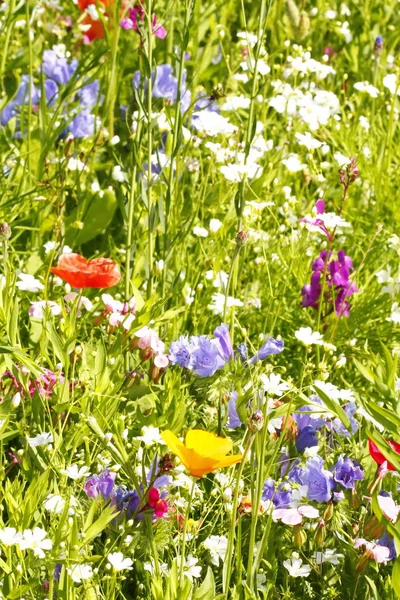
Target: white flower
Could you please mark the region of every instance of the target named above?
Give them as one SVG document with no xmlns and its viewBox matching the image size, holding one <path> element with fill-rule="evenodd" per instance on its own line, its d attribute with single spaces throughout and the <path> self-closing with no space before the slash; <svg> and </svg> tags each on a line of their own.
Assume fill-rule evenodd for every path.
<svg viewBox="0 0 400 600">
<path fill-rule="evenodd" d="M 326 562 L 335 565 L 339 565 L 339 559 L 344 558 L 344 554 L 336 553 L 336 550 L 328 548 L 322 552 L 318 551 L 313 554 L 313 557 L 318 565 L 322 564 Z"/>
<path fill-rule="evenodd" d="M 370 124 L 368 120 L 365 116 L 361 116 L 359 117 L 359 121 L 360 127 L 361 127 L 366 131 L 368 132 L 370 128 Z"/>
<path fill-rule="evenodd" d="M 206 549 L 209 550 L 211 557 L 211 561 L 213 565 L 218 566 L 220 561 L 224 562 L 227 550 L 228 540 L 226 536 L 211 535 L 204 540 L 203 544 Z"/>
<path fill-rule="evenodd" d="M 224 311 L 225 299 L 225 295 L 219 292 L 212 295 L 212 301 L 208 307 L 214 314 L 223 315 Z M 228 296 L 227 301 L 227 308 L 238 307 L 242 307 L 244 302 L 231 296 Z"/>
<path fill-rule="evenodd" d="M 114 181 L 121 182 L 121 183 L 127 180 L 127 176 L 126 174 L 119 165 L 117 165 L 113 167 L 112 172 L 112 178 Z"/>
<path fill-rule="evenodd" d="M 193 228 L 193 234 L 198 237 L 202 237 L 204 238 L 208 237 L 208 233 L 207 229 L 197 226 Z"/>
<path fill-rule="evenodd" d="M 389 247 L 390 248 L 394 250 L 400 255 L 400 238 L 398 235 L 394 234 L 388 239 L 388 243 Z"/>
<path fill-rule="evenodd" d="M 42 300 L 43 301 L 32 302 L 28 312 L 29 316 L 38 319 L 43 319 L 45 309 L 50 310 L 51 313 L 56 316 L 61 314 L 62 310 L 61 306 L 55 302 Z"/>
<path fill-rule="evenodd" d="M 350 164 L 350 158 L 346 157 L 346 156 L 339 152 L 337 152 L 333 155 L 339 166 L 342 167 L 346 166 Z"/>
<path fill-rule="evenodd" d="M 43 504 L 44 508 L 50 512 L 57 514 L 61 514 L 63 510 L 65 505 L 65 501 L 61 496 L 53 494 L 50 494 L 46 499 Z"/>
<path fill-rule="evenodd" d="M 116 552 L 108 554 L 108 561 L 112 566 L 115 571 L 128 570 L 132 569 L 133 562 L 131 558 L 124 558 L 122 552 Z"/>
<path fill-rule="evenodd" d="M 88 169 L 87 165 L 83 162 L 78 159 L 71 157 L 68 161 L 67 166 L 68 170 L 79 171 L 87 171 Z"/>
<path fill-rule="evenodd" d="M 33 531 L 29 529 L 25 530 L 22 535 L 22 539 L 18 543 L 22 550 L 27 549 L 33 550 L 35 556 L 40 558 L 44 558 L 45 556 L 44 550 L 52 550 L 52 541 L 46 537 L 47 535 L 46 531 L 38 527 L 34 527 Z"/>
<path fill-rule="evenodd" d="M 222 223 L 219 219 L 213 218 L 210 220 L 209 227 L 211 233 L 216 233 L 221 228 L 222 224 Z"/>
<path fill-rule="evenodd" d="M 143 441 L 146 447 L 150 447 L 155 444 L 161 444 L 166 445 L 160 434 L 159 428 L 151 426 L 143 426 L 141 430 L 141 436 L 136 437 L 136 439 Z"/>
<path fill-rule="evenodd" d="M 377 98 L 379 95 L 379 89 L 378 89 L 368 82 L 367 81 L 365 82 L 358 82 L 354 84 L 354 88 L 359 91 L 366 92 L 369 96 L 373 98 Z"/>
<path fill-rule="evenodd" d="M 217 113 L 212 111 L 208 111 L 204 110 L 194 114 L 192 123 L 196 130 L 212 137 L 220 134 L 225 135 L 232 135 L 237 129 L 237 127 L 231 124 L 228 119 Z"/>
<path fill-rule="evenodd" d="M 395 324 L 400 324 L 400 306 L 398 302 L 396 302 L 392 304 L 391 311 L 391 315 L 385 320 L 393 322 Z"/>
<path fill-rule="evenodd" d="M 345 401 L 354 401 L 355 399 L 353 391 L 345 389 L 340 389 L 332 383 L 320 380 L 316 380 L 314 385 L 318 388 L 330 398 L 337 402 L 340 400 Z M 315 393 L 318 394 L 318 390 L 315 390 Z"/>
<path fill-rule="evenodd" d="M 383 84 L 390 92 L 393 95 L 397 92 L 398 95 L 400 95 L 400 89 L 399 91 L 398 86 L 397 75 L 394 73 L 390 74 L 387 74 L 383 79 Z"/>
<path fill-rule="evenodd" d="M 44 288 L 43 284 L 32 275 L 31 274 L 19 273 L 18 276 L 21 281 L 17 281 L 16 286 L 22 291 L 38 292 L 39 290 L 43 290 Z"/>
<path fill-rule="evenodd" d="M 238 32 L 237 35 L 240 41 L 237 43 L 241 46 L 253 48 L 257 43 L 258 41 L 258 37 L 254 34 L 250 33 L 246 31 L 247 32 Z"/>
<path fill-rule="evenodd" d="M 316 345 L 323 345 L 323 335 L 318 332 L 314 332 L 311 327 L 302 327 L 294 333 L 295 337 L 300 341 L 306 345 L 306 346 L 315 344 Z"/>
<path fill-rule="evenodd" d="M 281 375 L 279 374 L 271 373 L 270 375 L 262 374 L 260 377 L 260 379 L 266 392 L 272 395 L 279 396 L 283 396 L 281 395 L 290 388 L 287 382 L 281 381 Z"/>
<path fill-rule="evenodd" d="M 243 95 L 238 96 L 229 96 L 221 107 L 222 110 L 227 111 L 235 111 L 239 109 L 245 109 L 249 108 L 251 102 L 250 98 Z"/>
<path fill-rule="evenodd" d="M 56 247 L 56 242 L 52 241 L 47 241 L 43 246 L 45 249 L 45 253 L 47 254 L 54 250 Z"/>
<path fill-rule="evenodd" d="M 79 583 L 84 580 L 87 580 L 93 576 L 93 571 L 91 565 L 81 564 L 76 564 L 71 568 L 67 570 L 74 582 Z"/>
<path fill-rule="evenodd" d="M 248 53 L 247 60 L 240 63 L 241 68 L 246 72 L 247 71 L 254 73 L 256 64 L 256 60 L 249 55 Z M 263 76 L 270 74 L 271 69 L 267 63 L 262 59 L 258 59 L 257 64 L 257 73 Z"/>
<path fill-rule="evenodd" d="M 287 560 L 283 561 L 283 564 L 288 571 L 292 577 L 308 577 L 311 571 L 311 567 L 308 565 L 303 565 L 303 561 L 299 557 L 298 553 L 292 552 L 292 558 Z"/>
<path fill-rule="evenodd" d="M 94 4 L 90 4 L 92 5 L 87 6 L 85 10 L 86 13 L 90 16 L 93 21 L 98 21 L 100 18 L 97 10 L 95 5 Z"/>
<path fill-rule="evenodd" d="M 28 438 L 28 443 L 30 447 L 46 446 L 47 445 L 53 443 L 54 439 L 53 440 L 53 435 L 50 433 L 44 432 L 39 434 L 33 438 Z"/>
<path fill-rule="evenodd" d="M 228 165 L 224 165 L 220 167 L 220 171 L 228 181 L 236 182 L 238 183 L 242 181 L 247 178 L 253 179 L 261 176 L 262 172 L 262 167 L 256 163 L 243 164 L 239 163 L 233 163 Z"/>
<path fill-rule="evenodd" d="M 198 561 L 199 560 L 192 555 L 189 555 L 186 560 L 184 566 L 183 575 L 188 577 L 192 582 L 193 578 L 197 578 L 201 577 L 201 573 L 202 567 L 197 565 Z M 178 557 L 178 565 L 180 562 L 180 557 Z"/>
<path fill-rule="evenodd" d="M 90 471 L 88 467 L 86 466 L 79 467 L 77 464 L 72 464 L 74 465 L 67 466 L 66 469 L 61 469 L 60 472 L 65 475 L 74 480 L 77 480 L 82 478 L 87 477 L 90 475 Z"/>
<path fill-rule="evenodd" d="M 299 144 L 306 147 L 309 150 L 314 150 L 320 148 L 323 144 L 319 141 L 312 137 L 312 135 L 308 132 L 307 131 L 304 135 L 300 133 L 296 133 L 295 136 L 297 139 Z"/>
<path fill-rule="evenodd" d="M 0 542 L 7 546 L 11 546 L 15 544 L 19 544 L 22 538 L 22 533 L 17 532 L 16 528 L 10 527 L 5 527 L 4 529 L 0 529 Z"/>
<path fill-rule="evenodd" d="M 303 170 L 306 166 L 305 164 L 301 163 L 301 162 L 298 155 L 294 153 L 289 155 L 287 159 L 283 159 L 282 162 L 289 172 L 294 173 Z"/>
</svg>

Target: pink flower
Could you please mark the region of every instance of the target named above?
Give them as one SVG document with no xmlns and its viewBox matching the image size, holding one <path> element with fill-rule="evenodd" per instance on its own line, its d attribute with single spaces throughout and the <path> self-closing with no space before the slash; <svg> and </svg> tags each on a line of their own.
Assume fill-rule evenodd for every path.
<svg viewBox="0 0 400 600">
<path fill-rule="evenodd" d="M 102 299 L 105 305 L 105 313 L 109 315 L 109 324 L 115 328 L 121 324 L 125 330 L 129 330 L 132 324 L 135 319 L 136 307 L 135 299 L 133 298 L 128 302 L 123 303 L 115 299 L 109 294 L 103 294 Z"/>
<path fill-rule="evenodd" d="M 51 313 L 56 316 L 61 314 L 62 310 L 60 306 L 56 302 L 41 300 L 43 301 L 32 302 L 28 312 L 30 317 L 39 319 L 43 319 L 45 308 L 50 309 Z"/>
<path fill-rule="evenodd" d="M 287 509 L 283 508 L 279 509 L 274 509 L 272 515 L 274 520 L 281 520 L 283 524 L 292 525 L 298 525 L 303 521 L 303 517 L 312 518 L 319 518 L 319 511 L 313 507 L 306 505 L 302 505 L 297 507 Z"/>
<path fill-rule="evenodd" d="M 374 542 L 370 542 L 362 538 L 357 538 L 354 543 L 354 547 L 358 548 L 365 545 L 365 554 L 368 558 L 375 559 L 379 563 L 386 563 L 389 558 L 390 554 L 390 550 L 387 546 L 382 546 Z"/>
<path fill-rule="evenodd" d="M 389 496 L 384 496 L 378 495 L 377 499 L 380 508 L 385 516 L 389 521 L 396 522 L 400 511 L 400 505 L 396 505 L 393 499 Z"/>
<path fill-rule="evenodd" d="M 139 3 L 129 10 L 129 16 L 123 18 L 119 25 L 126 30 L 133 30 L 140 34 L 141 34 L 139 26 L 144 23 L 145 13 L 143 6 Z M 152 23 L 152 33 L 160 39 L 164 39 L 168 33 L 164 27 L 157 23 L 157 18 L 154 13 Z"/>
<path fill-rule="evenodd" d="M 81 296 L 79 300 L 79 304 L 77 308 L 77 313 L 76 313 L 78 317 L 81 316 L 81 307 L 83 307 L 88 311 L 92 310 L 93 306 L 91 301 L 86 297 L 85 296 Z M 72 291 L 70 292 L 64 296 L 64 301 L 69 304 L 73 304 L 77 298 L 79 293 L 75 292 Z"/>
</svg>

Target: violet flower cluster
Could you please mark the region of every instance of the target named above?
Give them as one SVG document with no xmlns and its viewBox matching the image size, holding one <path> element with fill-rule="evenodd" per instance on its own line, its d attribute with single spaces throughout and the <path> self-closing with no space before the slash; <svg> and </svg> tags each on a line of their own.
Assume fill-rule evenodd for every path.
<svg viewBox="0 0 400 600">
<path fill-rule="evenodd" d="M 41 70 L 45 78 L 43 84 L 47 107 L 52 107 L 59 95 L 60 86 L 66 86 L 74 75 L 78 66 L 78 60 L 74 59 L 70 62 L 64 57 L 59 57 L 54 50 L 45 50 L 43 53 Z M 99 95 L 99 82 L 95 80 L 85 85 L 77 92 L 76 97 L 83 109 L 69 122 L 65 133 L 69 132 L 76 138 L 81 138 L 93 135 L 95 130 L 95 117 L 91 112 L 91 108 L 97 103 Z M 41 86 L 35 84 L 29 75 L 22 75 L 21 82 L 16 95 L 6 106 L 0 114 L 0 124 L 5 127 L 11 119 L 20 117 L 21 107 L 31 104 L 34 110 L 38 110 L 42 94 Z M 20 137 L 21 133 L 17 131 L 16 136 Z M 21 123 L 17 122 L 17 130 Z"/>
<path fill-rule="evenodd" d="M 303 285 L 302 292 L 302 307 L 308 307 L 319 308 L 324 285 L 324 279 L 325 277 L 324 301 L 328 303 L 336 313 L 337 317 L 349 316 L 351 306 L 349 300 L 352 295 L 359 291 L 354 283 L 350 278 L 350 273 L 353 269 L 352 259 L 342 250 L 337 252 L 337 260 L 332 259 L 333 252 L 329 251 L 323 250 L 318 258 L 313 262 L 312 267 L 313 272 L 310 284 Z"/>
</svg>

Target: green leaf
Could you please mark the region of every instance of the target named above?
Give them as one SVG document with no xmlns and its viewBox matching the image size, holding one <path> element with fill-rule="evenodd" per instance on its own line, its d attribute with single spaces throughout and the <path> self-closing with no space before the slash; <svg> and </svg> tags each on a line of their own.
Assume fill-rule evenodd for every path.
<svg viewBox="0 0 400 600">
<path fill-rule="evenodd" d="M 400 598 L 400 557 L 397 557 L 394 563 L 392 571 L 392 585 L 393 589 L 398 597 Z"/>
<path fill-rule="evenodd" d="M 107 506 L 103 511 L 99 518 L 90 526 L 86 532 L 84 537 L 81 542 L 80 547 L 82 548 L 103 531 L 106 527 L 116 516 L 115 507 L 111 506 Z"/>
<path fill-rule="evenodd" d="M 351 426 L 349 418 L 339 403 L 331 399 L 328 395 L 315 385 L 314 387 L 318 395 L 329 411 L 342 421 L 343 425 L 351 432 Z"/>
<path fill-rule="evenodd" d="M 213 573 L 210 567 L 208 567 L 207 573 L 205 578 L 201 585 L 196 589 L 193 595 L 193 600 L 214 600 L 215 596 L 215 582 L 214 578 Z"/>
<path fill-rule="evenodd" d="M 102 233 L 110 224 L 116 211 L 117 201 L 113 190 L 106 190 L 103 195 L 97 194 L 91 197 L 82 218 L 83 228 L 76 232 L 76 229 L 71 227 L 67 233 L 67 240 L 73 240 L 75 244 L 81 244 L 89 241 Z M 76 221 L 71 217 L 68 224 L 72 225 L 71 221 Z"/>
</svg>

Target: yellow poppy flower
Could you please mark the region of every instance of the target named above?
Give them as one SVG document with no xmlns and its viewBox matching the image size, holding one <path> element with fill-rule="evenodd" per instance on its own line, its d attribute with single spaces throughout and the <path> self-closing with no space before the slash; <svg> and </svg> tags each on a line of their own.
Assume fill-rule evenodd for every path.
<svg viewBox="0 0 400 600">
<path fill-rule="evenodd" d="M 186 436 L 185 443 L 181 442 L 178 438 L 172 431 L 167 430 L 161 433 L 163 439 L 173 453 L 179 457 L 192 476 L 200 478 L 204 475 L 223 467 L 229 466 L 242 461 L 243 455 L 226 455 L 231 451 L 233 444 L 229 438 L 222 438 L 206 431 L 194 429 L 189 431 Z"/>
</svg>

